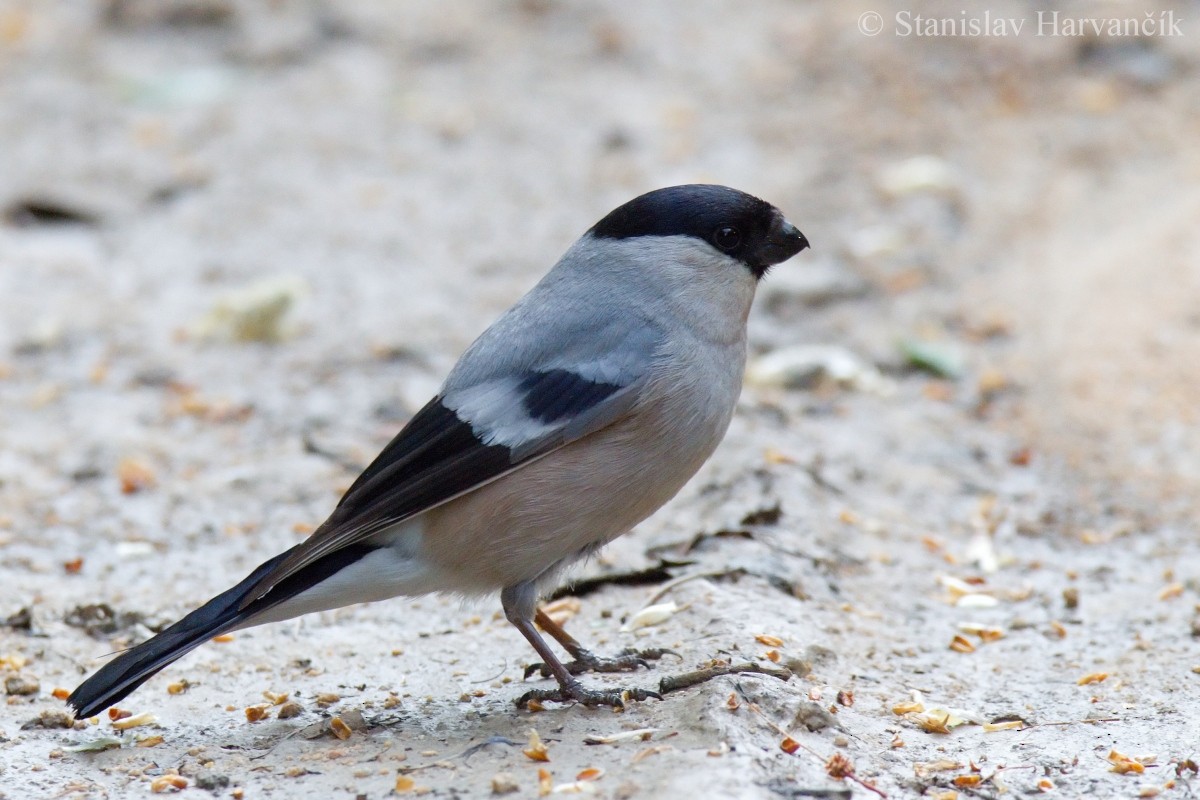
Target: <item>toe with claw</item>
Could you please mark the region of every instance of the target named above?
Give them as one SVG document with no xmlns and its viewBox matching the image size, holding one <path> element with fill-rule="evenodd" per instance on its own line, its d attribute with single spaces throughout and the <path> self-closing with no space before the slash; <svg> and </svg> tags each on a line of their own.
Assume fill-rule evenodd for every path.
<svg viewBox="0 0 1200 800">
<path fill-rule="evenodd" d="M 554 689 L 541 689 L 528 691 L 516 700 L 516 705 L 520 708 L 527 708 L 532 701 L 541 702 L 576 703 L 589 707 L 608 706 L 618 710 L 623 710 L 628 702 L 635 701 L 640 702 L 651 698 L 662 700 L 661 695 L 654 691 L 637 688 L 598 690 L 585 688 L 578 682 L 573 681 Z"/>
<path fill-rule="evenodd" d="M 599 657 L 587 650 L 581 649 L 573 660 L 563 665 L 571 675 L 577 675 L 589 672 L 605 673 L 633 671 L 640 667 L 650 668 L 650 661 L 656 661 L 666 655 L 680 656 L 677 652 L 666 648 L 651 648 L 639 650 L 629 648 L 622 651 L 614 657 Z M 544 662 L 527 665 L 523 674 L 526 679 L 537 673 L 544 677 L 552 677 L 552 672 Z"/>
</svg>

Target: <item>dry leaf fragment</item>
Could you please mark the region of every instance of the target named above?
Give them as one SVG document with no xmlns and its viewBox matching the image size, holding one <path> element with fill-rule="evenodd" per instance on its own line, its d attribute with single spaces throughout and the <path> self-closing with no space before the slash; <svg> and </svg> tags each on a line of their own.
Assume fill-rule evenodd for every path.
<svg viewBox="0 0 1200 800">
<path fill-rule="evenodd" d="M 915 720 L 920 728 L 925 731 L 931 733 L 946 734 L 950 734 L 950 728 L 947 723 L 948 719 L 948 715 L 932 713 L 923 713 L 916 717 Z"/>
<path fill-rule="evenodd" d="M 731 692 L 728 697 L 725 704 L 727 709 L 730 711 L 737 711 L 740 706 L 740 699 L 736 693 Z"/>
<path fill-rule="evenodd" d="M 1105 672 L 1097 672 L 1087 674 L 1078 679 L 1077 685 L 1087 685 L 1104 682 L 1109 677 L 1109 673 Z"/>
<path fill-rule="evenodd" d="M 549 762 L 548 750 L 542 741 L 536 729 L 531 727 L 528 747 L 522 751 L 529 759 L 540 762 Z"/>
<path fill-rule="evenodd" d="M 344 741 L 351 737 L 353 732 L 350 726 L 338 716 L 335 716 L 330 719 L 330 729 L 337 738 Z"/>
<path fill-rule="evenodd" d="M 780 638 L 775 636 L 764 634 L 755 635 L 755 640 L 761 644 L 768 647 L 779 647 L 783 645 L 783 640 Z"/>
<path fill-rule="evenodd" d="M 892 706 L 893 713 L 897 715 L 903 715 L 911 713 L 919 713 L 925 710 L 924 704 L 919 700 L 913 700 L 911 701 L 903 701 Z"/>
<path fill-rule="evenodd" d="M 835 753 L 826 761 L 825 768 L 828 775 L 833 778 L 838 779 L 842 779 L 855 775 L 855 770 L 851 761 L 843 755 L 839 753 Z"/>
<path fill-rule="evenodd" d="M 164 737 L 160 735 L 152 735 L 139 738 L 136 741 L 136 746 L 146 748 L 158 746 L 158 745 L 163 743 Z"/>
<path fill-rule="evenodd" d="M 836 697 L 837 704 L 847 707 L 850 707 L 854 705 L 855 697 L 853 690 L 839 690 Z"/>
<path fill-rule="evenodd" d="M 125 730 L 141 726 L 153 724 L 158 721 L 152 713 L 145 712 L 134 716 L 127 716 L 112 721 L 112 728 L 119 730 Z"/>
<path fill-rule="evenodd" d="M 117 749 L 121 747 L 123 743 L 121 739 L 110 736 L 106 736 L 95 739 L 85 741 L 75 745 L 66 746 L 61 749 L 67 752 L 98 752 L 110 749 Z"/>
<path fill-rule="evenodd" d="M 973 713 L 962 709 L 936 706 L 910 718 L 923 730 L 932 733 L 948 734 L 952 728 L 967 724 L 983 724 L 983 720 Z"/>
</svg>

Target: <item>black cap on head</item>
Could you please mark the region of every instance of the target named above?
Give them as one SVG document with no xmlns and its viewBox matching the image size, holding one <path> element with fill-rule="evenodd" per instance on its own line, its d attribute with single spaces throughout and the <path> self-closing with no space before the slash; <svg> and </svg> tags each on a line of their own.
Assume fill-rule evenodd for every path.
<svg viewBox="0 0 1200 800">
<path fill-rule="evenodd" d="M 615 209 L 594 226 L 590 232 L 595 238 L 622 239 L 652 236 L 688 236 L 699 239 L 745 264 L 755 276 L 761 278 L 770 266 L 786 260 L 809 245 L 801 232 L 786 221 L 776 207 L 754 196 L 720 185 L 693 184 L 664 188 L 644 194 Z"/>
</svg>

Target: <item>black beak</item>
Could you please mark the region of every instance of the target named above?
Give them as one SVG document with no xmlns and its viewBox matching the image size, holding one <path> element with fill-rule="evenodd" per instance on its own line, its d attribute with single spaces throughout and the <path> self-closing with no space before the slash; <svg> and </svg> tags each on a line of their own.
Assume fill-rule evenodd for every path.
<svg viewBox="0 0 1200 800">
<path fill-rule="evenodd" d="M 802 232 L 781 215 L 777 215 L 772 223 L 765 242 L 760 246 L 755 254 L 755 261 L 759 271 L 759 277 L 772 265 L 786 261 L 809 246 L 809 242 Z"/>
</svg>

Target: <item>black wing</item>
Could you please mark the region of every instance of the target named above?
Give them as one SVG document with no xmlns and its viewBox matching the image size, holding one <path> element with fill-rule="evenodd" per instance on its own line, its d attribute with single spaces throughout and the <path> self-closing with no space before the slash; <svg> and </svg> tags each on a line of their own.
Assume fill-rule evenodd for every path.
<svg viewBox="0 0 1200 800">
<path fill-rule="evenodd" d="M 527 373 L 508 394 L 514 406 L 519 404 L 518 418 L 537 424 L 544 430 L 533 443 L 523 443 L 519 449 L 494 442 L 494 431 L 477 430 L 437 397 L 422 408 L 353 483 L 327 521 L 260 580 L 243 601 L 243 607 L 261 597 L 286 578 L 319 559 L 491 481 L 616 420 L 633 404 L 639 382 L 627 386 L 593 381 L 562 368 Z"/>
</svg>

